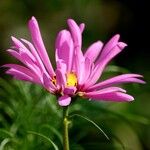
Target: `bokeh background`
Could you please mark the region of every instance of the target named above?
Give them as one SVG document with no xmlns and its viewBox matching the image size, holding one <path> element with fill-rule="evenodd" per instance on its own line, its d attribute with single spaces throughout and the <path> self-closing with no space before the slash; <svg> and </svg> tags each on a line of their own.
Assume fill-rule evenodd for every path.
<svg viewBox="0 0 150 150">
<path fill-rule="evenodd" d="M 150 148 L 150 88 L 149 84 L 150 78 L 150 55 L 149 36 L 150 26 L 149 21 L 150 15 L 148 0 L 72 0 L 0 0 L 0 65 L 11 62 L 16 62 L 15 59 L 9 56 L 6 51 L 11 45 L 11 41 L 10 36 L 14 36 L 20 38 L 30 39 L 27 23 L 31 16 L 35 16 L 39 23 L 45 44 L 51 59 L 54 65 L 54 44 L 57 33 L 62 29 L 67 27 L 66 22 L 67 18 L 74 18 L 78 23 L 85 22 L 86 28 L 83 37 L 83 51 L 89 45 L 95 41 L 99 40 L 106 41 L 118 32 L 121 36 L 121 40 L 127 43 L 128 47 L 112 61 L 110 65 L 106 70 L 103 76 L 106 78 L 117 74 L 131 72 L 144 75 L 144 80 L 148 83 L 144 85 L 133 84 L 127 85 L 124 87 L 135 97 L 135 101 L 131 103 L 126 103 L 94 102 L 82 100 L 76 102 L 70 109 L 70 113 L 78 113 L 87 116 L 97 123 L 109 136 L 109 142 L 100 131 L 91 124 L 81 118 L 75 117 L 72 121 L 70 131 L 70 136 L 71 150 L 117 150 L 125 149 L 136 150 L 149 150 Z M 21 150 L 31 150 L 35 149 L 44 150 L 53 148 L 48 138 L 52 139 L 58 146 L 62 150 L 62 139 L 61 135 L 62 131 L 61 121 L 62 115 L 62 111 L 56 102 L 56 98 L 45 91 L 39 86 L 14 80 L 10 77 L 4 74 L 4 69 L 0 67 L 0 150 Z M 37 134 L 29 132 L 33 130 Z"/>
</svg>

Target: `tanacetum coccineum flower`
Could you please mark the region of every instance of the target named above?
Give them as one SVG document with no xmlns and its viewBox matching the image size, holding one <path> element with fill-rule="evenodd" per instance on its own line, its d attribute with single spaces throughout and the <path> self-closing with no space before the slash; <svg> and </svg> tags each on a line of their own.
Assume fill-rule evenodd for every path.
<svg viewBox="0 0 150 150">
<path fill-rule="evenodd" d="M 124 49 L 127 45 L 124 43 L 119 41 L 119 35 L 116 35 L 110 39 L 110 41 L 104 45 L 100 40 L 94 43 L 87 49 L 85 53 L 81 52 L 82 43 L 82 33 L 84 29 L 85 25 L 83 23 L 79 25 L 72 19 L 68 19 L 67 21 L 69 29 L 65 29 L 59 32 L 56 40 L 55 49 L 56 69 L 54 70 L 53 68 L 42 39 L 40 31 L 37 20 L 33 16 L 29 22 L 29 28 L 31 35 L 33 44 L 28 41 L 24 39 L 19 40 L 12 36 L 13 45 L 11 49 L 7 50 L 10 54 L 21 62 L 22 62 L 22 65 L 14 64 L 7 64 L 3 66 L 10 68 L 6 72 L 7 74 L 11 74 L 14 78 L 40 84 L 50 92 L 59 96 L 58 101 L 59 105 L 64 106 L 68 106 L 71 102 L 71 97 L 78 96 L 95 100 L 113 101 L 117 102 L 122 101 L 131 101 L 135 99 L 132 96 L 128 95 L 125 90 L 115 86 L 122 83 L 136 82 L 137 83 L 145 83 L 140 78 L 143 76 L 136 74 L 127 74 L 119 75 L 109 79 L 96 83 L 102 74 L 108 62 Z"/>
</svg>

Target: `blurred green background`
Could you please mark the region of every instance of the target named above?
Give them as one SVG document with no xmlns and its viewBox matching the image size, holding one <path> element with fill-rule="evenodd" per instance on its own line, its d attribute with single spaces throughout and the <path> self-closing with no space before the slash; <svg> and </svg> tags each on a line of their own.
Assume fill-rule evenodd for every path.
<svg viewBox="0 0 150 150">
<path fill-rule="evenodd" d="M 6 51 L 11 45 L 10 35 L 19 38 L 25 38 L 30 40 L 29 32 L 27 26 L 27 21 L 34 15 L 38 20 L 44 41 L 51 59 L 54 65 L 54 44 L 57 33 L 62 29 L 67 27 L 66 22 L 67 18 L 74 18 L 78 23 L 85 22 L 86 28 L 83 37 L 83 50 L 92 43 L 98 40 L 106 41 L 117 33 L 121 34 L 121 40 L 126 42 L 128 46 L 122 53 L 117 56 L 106 70 L 103 76 L 106 78 L 121 73 L 131 72 L 144 75 L 144 78 L 147 83 L 146 85 L 140 85 L 134 84 L 126 85 L 125 88 L 135 97 L 135 101 L 131 103 L 124 103 L 96 102 L 85 100 L 78 100 L 70 109 L 70 113 L 78 113 L 87 116 L 97 123 L 109 136 L 109 142 L 100 131 L 91 124 L 80 118 L 76 117 L 72 120 L 70 128 L 70 136 L 71 150 L 119 150 L 123 149 L 136 150 L 150 150 L 150 102 L 150 88 L 149 84 L 150 78 L 150 67 L 149 34 L 149 9 L 148 0 L 101 0 L 0 0 L 0 65 L 15 62 L 15 59 L 9 56 Z M 1 75 L 0 82 L 0 150 L 30 150 L 37 149 L 41 150 L 54 149 L 46 137 L 50 138 L 62 150 L 62 126 L 61 124 L 62 112 L 61 108 L 57 105 L 56 98 L 48 93 L 39 86 L 14 80 L 10 77 L 4 74 L 4 71 L 1 67 L 0 74 Z M 27 131 L 33 131 L 41 135 L 35 134 Z"/>
</svg>

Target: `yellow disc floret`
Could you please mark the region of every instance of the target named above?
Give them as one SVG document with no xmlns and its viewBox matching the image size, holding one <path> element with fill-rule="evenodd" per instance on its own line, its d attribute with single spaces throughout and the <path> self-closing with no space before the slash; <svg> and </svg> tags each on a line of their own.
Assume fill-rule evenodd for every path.
<svg viewBox="0 0 150 150">
<path fill-rule="evenodd" d="M 67 86 L 76 86 L 77 84 L 77 77 L 75 73 L 71 72 L 72 73 L 67 73 L 66 77 L 67 81 Z"/>
</svg>

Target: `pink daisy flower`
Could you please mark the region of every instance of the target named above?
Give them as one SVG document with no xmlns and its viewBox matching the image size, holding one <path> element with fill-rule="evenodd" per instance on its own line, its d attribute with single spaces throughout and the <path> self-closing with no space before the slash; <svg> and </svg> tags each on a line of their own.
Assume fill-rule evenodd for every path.
<svg viewBox="0 0 150 150">
<path fill-rule="evenodd" d="M 132 96 L 128 95 L 125 90 L 115 85 L 132 82 L 137 83 L 146 83 L 140 79 L 143 76 L 136 74 L 127 74 L 119 75 L 103 81 L 96 83 L 101 76 L 108 62 L 124 49 L 127 45 L 124 43 L 119 41 L 119 35 L 116 35 L 110 39 L 110 41 L 104 45 L 100 40 L 94 43 L 87 49 L 85 53 L 82 52 L 82 33 L 84 29 L 85 25 L 83 23 L 79 25 L 72 19 L 68 19 L 67 21 L 69 29 L 65 29 L 59 32 L 56 40 L 55 49 L 56 69 L 53 68 L 42 39 L 40 31 L 37 20 L 33 16 L 29 22 L 29 28 L 31 35 L 33 44 L 28 41 L 24 39 L 19 40 L 12 36 L 13 45 L 11 49 L 7 50 L 10 54 L 21 62 L 22 62 L 22 65 L 14 64 L 7 64 L 3 66 L 10 68 L 5 73 L 12 75 L 15 79 L 23 80 L 42 85 L 46 89 L 51 93 L 59 96 L 58 101 L 59 105 L 66 106 L 70 104 L 72 99 L 71 98 L 76 96 L 80 96 L 84 98 L 88 98 L 94 100 L 115 101 L 113 102 L 131 101 L 135 99 Z"/>
</svg>

